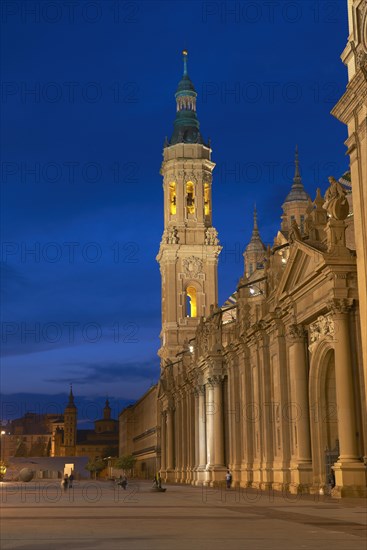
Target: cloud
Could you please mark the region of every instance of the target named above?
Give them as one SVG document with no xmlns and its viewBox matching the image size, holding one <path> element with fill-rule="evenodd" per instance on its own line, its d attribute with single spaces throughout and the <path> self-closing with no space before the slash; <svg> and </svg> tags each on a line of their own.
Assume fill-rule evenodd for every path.
<svg viewBox="0 0 367 550">
<path fill-rule="evenodd" d="M 141 382 L 145 380 L 150 381 L 157 380 L 159 376 L 158 358 L 154 357 L 147 361 L 122 363 L 116 362 L 103 362 L 89 363 L 81 362 L 72 367 L 65 369 L 66 376 L 55 378 L 51 378 L 45 379 L 45 382 L 61 384 L 67 384 L 72 383 L 78 385 L 89 385 L 95 383 L 132 383 Z"/>
<path fill-rule="evenodd" d="M 29 282 L 22 272 L 22 270 L 18 269 L 11 265 L 2 261 L 0 262 L 1 278 L 2 283 L 1 286 L 1 293 L 4 298 L 8 298 L 13 293 L 17 293 L 28 286 Z M 3 243 L 3 247 L 4 245 L 7 243 Z"/>
</svg>

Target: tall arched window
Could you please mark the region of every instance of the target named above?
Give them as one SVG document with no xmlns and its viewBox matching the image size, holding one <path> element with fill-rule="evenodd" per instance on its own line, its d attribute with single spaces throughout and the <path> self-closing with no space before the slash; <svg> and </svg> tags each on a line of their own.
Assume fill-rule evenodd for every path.
<svg viewBox="0 0 367 550">
<path fill-rule="evenodd" d="M 172 182 L 169 186 L 169 193 L 170 209 L 170 213 L 171 215 L 175 215 L 177 210 L 176 203 L 176 183 Z"/>
<path fill-rule="evenodd" d="M 195 203 L 194 188 L 194 184 L 191 182 L 187 182 L 186 185 L 186 202 L 187 214 L 194 214 L 195 212 Z"/>
<path fill-rule="evenodd" d="M 196 288 L 192 286 L 188 286 L 186 290 L 186 308 L 187 316 L 190 317 L 196 317 L 197 315 L 197 297 Z"/>
<path fill-rule="evenodd" d="M 209 185 L 210 184 L 206 183 L 204 185 L 204 212 L 205 216 L 209 216 L 210 214 L 210 192 Z"/>
</svg>

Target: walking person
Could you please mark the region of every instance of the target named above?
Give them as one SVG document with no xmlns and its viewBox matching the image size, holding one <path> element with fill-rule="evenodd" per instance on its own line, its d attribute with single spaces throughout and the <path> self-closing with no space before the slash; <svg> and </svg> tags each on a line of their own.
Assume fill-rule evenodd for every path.
<svg viewBox="0 0 367 550">
<path fill-rule="evenodd" d="M 69 476 L 68 481 L 68 487 L 71 488 L 73 487 L 74 476 L 72 472 Z"/>
<path fill-rule="evenodd" d="M 226 488 L 229 489 L 231 488 L 232 478 L 232 473 L 231 475 L 230 470 L 227 470 L 226 477 Z"/>
<path fill-rule="evenodd" d="M 68 487 L 69 479 L 67 474 L 66 473 L 63 479 L 61 484 L 64 490 L 65 491 L 66 491 Z"/>
<path fill-rule="evenodd" d="M 122 480 L 121 482 L 121 486 L 122 486 L 124 490 L 126 490 L 128 483 L 128 481 L 126 475 L 125 475 Z"/>
</svg>

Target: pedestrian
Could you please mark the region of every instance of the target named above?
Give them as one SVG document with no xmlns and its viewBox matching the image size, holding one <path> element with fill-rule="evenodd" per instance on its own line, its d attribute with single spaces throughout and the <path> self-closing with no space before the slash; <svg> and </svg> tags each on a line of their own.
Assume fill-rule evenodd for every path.
<svg viewBox="0 0 367 550">
<path fill-rule="evenodd" d="M 333 468 L 331 468 L 328 478 L 328 483 L 330 491 L 334 488 L 336 484 L 335 479 L 335 473 Z"/>
<path fill-rule="evenodd" d="M 162 481 L 160 473 L 158 471 L 157 478 L 158 484 L 158 488 L 161 489 L 162 487 Z"/>
<path fill-rule="evenodd" d="M 66 473 L 62 481 L 62 486 L 65 492 L 67 490 L 68 486 L 69 478 L 68 480 L 68 476 Z"/>
<path fill-rule="evenodd" d="M 128 483 L 128 481 L 126 475 L 125 475 L 122 480 L 121 482 L 121 486 L 122 486 L 124 490 L 126 490 Z"/>
<path fill-rule="evenodd" d="M 73 483 L 74 477 L 72 472 L 69 476 L 68 481 L 68 487 L 71 488 L 73 487 Z"/>
<path fill-rule="evenodd" d="M 232 478 L 232 473 L 231 475 L 230 470 L 227 470 L 226 477 L 226 488 L 229 489 L 231 488 Z"/>
<path fill-rule="evenodd" d="M 161 489 L 162 488 L 161 486 L 162 482 L 161 477 L 159 472 L 156 472 L 154 480 L 155 486 L 157 489 Z"/>
</svg>

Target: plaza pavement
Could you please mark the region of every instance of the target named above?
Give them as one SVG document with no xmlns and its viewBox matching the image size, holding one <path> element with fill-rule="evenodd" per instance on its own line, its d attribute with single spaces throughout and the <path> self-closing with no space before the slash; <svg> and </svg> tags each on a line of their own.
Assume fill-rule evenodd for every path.
<svg viewBox="0 0 367 550">
<path fill-rule="evenodd" d="M 27 550 L 85 550 L 149 550 L 278 550 L 323 549 L 332 550 L 366 550 L 366 502 L 357 499 L 335 500 L 325 496 L 300 496 L 250 490 L 204 488 L 178 485 L 167 485 L 167 493 L 151 492 L 152 483 L 144 481 L 131 482 L 126 491 L 107 481 L 90 481 L 76 482 L 74 488 L 64 492 L 58 482 L 41 481 L 26 483 L 0 482 L 1 499 L 0 550 L 18 549 Z"/>
</svg>

